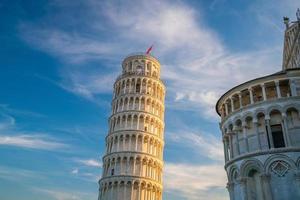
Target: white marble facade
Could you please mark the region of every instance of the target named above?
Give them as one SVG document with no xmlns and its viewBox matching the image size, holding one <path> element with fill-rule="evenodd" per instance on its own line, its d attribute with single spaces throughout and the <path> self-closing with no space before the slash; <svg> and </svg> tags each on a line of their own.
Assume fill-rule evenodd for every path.
<svg viewBox="0 0 300 200">
<path fill-rule="evenodd" d="M 109 132 L 106 138 L 106 153 L 103 158 L 103 172 L 102 177 L 99 182 L 99 200 L 162 200 L 162 179 L 163 159 L 164 137 L 164 109 L 165 87 L 163 83 L 160 79 L 160 65 L 157 59 L 150 55 L 141 53 L 129 56 L 125 58 L 122 64 L 122 73 L 117 79 L 114 85 L 114 94 L 112 104 L 112 114 L 109 120 Z"/>
<path fill-rule="evenodd" d="M 222 131 L 223 142 L 224 146 L 225 166 L 228 179 L 227 188 L 229 192 L 230 200 L 296 200 L 300 199 L 300 98 L 300 66 L 294 65 L 283 65 L 283 70 L 275 74 L 255 79 L 234 87 L 223 95 L 219 100 L 216 106 L 216 110 L 221 117 L 220 127 Z M 290 53 L 284 52 L 284 60 Z M 287 63 L 286 59 L 283 63 Z M 294 26 L 287 28 L 294 28 Z"/>
</svg>

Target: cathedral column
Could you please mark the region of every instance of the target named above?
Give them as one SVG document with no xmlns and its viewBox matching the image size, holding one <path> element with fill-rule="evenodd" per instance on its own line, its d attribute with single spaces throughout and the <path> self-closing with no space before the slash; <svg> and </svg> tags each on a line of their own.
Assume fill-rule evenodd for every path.
<svg viewBox="0 0 300 200">
<path fill-rule="evenodd" d="M 240 108 L 243 108 L 242 101 L 242 94 L 240 93 L 237 95 L 239 96 L 239 100 Z"/>
<path fill-rule="evenodd" d="M 228 106 L 227 102 L 225 103 L 225 107 L 226 117 L 228 115 L 229 111 L 228 110 Z"/>
<path fill-rule="evenodd" d="M 286 147 L 292 146 L 291 145 L 290 137 L 289 134 L 287 124 L 287 118 L 286 113 L 282 113 L 282 120 L 283 118 L 282 125 L 283 131 Z"/>
<path fill-rule="evenodd" d="M 274 199 L 272 197 L 272 192 L 270 182 L 270 177 L 272 177 L 268 174 L 261 174 L 260 176 L 261 178 L 263 191 L 264 199 L 266 200 L 270 200 Z"/>
<path fill-rule="evenodd" d="M 245 121 L 243 121 L 242 124 L 243 133 L 245 145 L 246 147 L 246 152 L 249 152 L 249 147 L 247 133 L 247 128 L 246 130 L 247 126 Z"/>
<path fill-rule="evenodd" d="M 228 133 L 227 133 L 229 138 L 230 152 L 230 159 L 234 158 L 233 151 L 232 137 L 232 132 Z"/>
<path fill-rule="evenodd" d="M 276 88 L 277 98 L 281 98 L 281 93 L 280 88 L 279 81 L 275 81 Z"/>
<path fill-rule="evenodd" d="M 250 88 L 248 88 L 250 99 L 250 104 L 253 104 L 254 103 L 253 94 L 253 90 L 250 86 Z"/>
<path fill-rule="evenodd" d="M 231 106 L 231 111 L 234 112 L 234 104 L 233 97 L 230 98 Z"/>
<path fill-rule="evenodd" d="M 297 170 L 295 174 L 295 178 L 297 191 L 296 191 L 299 196 L 300 196 L 300 170 Z"/>
<path fill-rule="evenodd" d="M 223 144 L 224 152 L 225 162 L 227 162 L 229 160 L 228 155 L 228 149 L 227 140 L 226 142 L 227 138 L 225 137 L 223 137 Z"/>
<path fill-rule="evenodd" d="M 232 182 L 228 182 L 226 187 L 229 193 L 230 199 L 230 200 L 234 200 L 234 183 Z"/>
<path fill-rule="evenodd" d="M 240 179 L 238 180 L 241 187 L 241 200 L 246 200 L 248 199 L 247 192 L 247 177 L 240 177 L 242 178 L 238 178 Z"/>
<path fill-rule="evenodd" d="M 266 91 L 265 84 L 264 83 L 260 85 L 261 87 L 262 92 L 263 94 L 263 98 L 265 102 L 267 99 Z"/>
<path fill-rule="evenodd" d="M 239 141 L 238 134 L 238 130 L 236 126 L 234 124 L 233 130 L 233 134 L 235 137 L 236 142 L 235 146 L 236 144 L 237 156 L 240 155 Z"/>
<path fill-rule="evenodd" d="M 253 120 L 254 128 L 255 132 L 256 130 L 256 135 L 257 139 L 258 149 L 261 150 L 262 149 L 260 136 L 258 124 L 257 118 L 254 118 Z"/>
<path fill-rule="evenodd" d="M 270 117 L 271 116 L 267 115 L 265 116 L 265 120 L 267 128 L 267 134 L 270 146 L 270 148 L 274 148 L 274 146 L 272 134 L 270 123 Z"/>
<path fill-rule="evenodd" d="M 297 96 L 297 93 L 294 80 L 292 79 L 290 79 L 289 82 L 290 84 L 291 96 Z"/>
</svg>

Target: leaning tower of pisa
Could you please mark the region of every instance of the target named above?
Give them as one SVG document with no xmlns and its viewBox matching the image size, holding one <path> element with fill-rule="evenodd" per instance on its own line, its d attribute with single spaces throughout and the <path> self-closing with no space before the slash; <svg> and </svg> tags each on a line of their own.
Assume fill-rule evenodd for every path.
<svg viewBox="0 0 300 200">
<path fill-rule="evenodd" d="M 106 153 L 103 157 L 103 172 L 102 177 L 99 182 L 99 200 L 162 200 L 162 180 L 163 158 L 164 136 L 164 107 L 165 87 L 163 83 L 160 79 L 160 64 L 157 59 L 149 54 L 140 53 L 126 57 L 122 64 L 122 73 L 116 80 L 114 86 L 114 93 L 112 103 L 112 113 L 109 119 L 109 131 L 106 140 Z"/>
</svg>

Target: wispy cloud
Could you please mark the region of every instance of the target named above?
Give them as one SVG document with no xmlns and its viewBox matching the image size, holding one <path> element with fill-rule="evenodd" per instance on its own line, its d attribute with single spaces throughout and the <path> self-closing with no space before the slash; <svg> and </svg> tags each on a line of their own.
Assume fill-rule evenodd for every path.
<svg viewBox="0 0 300 200">
<path fill-rule="evenodd" d="M 37 188 L 37 187 L 32 189 L 35 191 L 40 192 L 48 195 L 52 197 L 53 199 L 58 200 L 77 200 L 88 199 L 97 198 L 92 195 L 87 193 L 85 193 L 76 191 L 65 191 L 61 189 L 51 189 Z"/>
<path fill-rule="evenodd" d="M 222 40 L 215 31 L 203 22 L 203 14 L 188 5 L 181 2 L 165 1 L 134 1 L 119 3 L 108 1 L 100 3 L 93 0 L 82 2 L 82 9 L 89 13 L 87 17 L 81 20 L 84 27 L 89 30 L 89 34 L 80 29 L 70 32 L 66 32 L 58 26 L 46 29 L 41 24 L 29 24 L 23 23 L 20 27 L 23 38 L 33 46 L 60 58 L 67 63 L 72 62 L 73 68 L 68 63 L 62 72 L 62 87 L 76 94 L 92 100 L 100 94 L 112 92 L 108 85 L 112 86 L 115 77 L 120 70 L 121 57 L 138 49 L 143 49 L 148 45 L 155 42 L 155 52 L 161 60 L 163 78 L 168 82 L 168 106 L 173 109 L 179 109 L 198 110 L 203 118 L 216 118 L 214 106 L 219 96 L 225 91 L 234 85 L 246 80 L 265 74 L 274 72 L 274 66 L 280 66 L 281 47 L 275 44 L 271 47 L 257 47 L 260 49 L 253 51 L 244 50 L 238 53 L 231 50 L 221 42 Z M 95 60 L 101 60 L 101 67 L 86 67 L 86 64 Z M 91 15 L 95 18 L 90 25 L 82 21 L 90 19 Z M 66 8 L 68 4 L 56 2 L 56 6 Z M 80 67 L 73 67 L 76 62 Z M 63 16 L 59 14 L 58 18 Z"/>
<path fill-rule="evenodd" d="M 207 133 L 200 133 L 192 132 L 188 130 L 180 130 L 177 132 L 170 132 L 166 133 L 168 141 L 175 145 L 177 144 L 181 146 L 181 147 L 185 147 L 192 150 L 189 151 L 195 152 L 195 153 L 204 157 L 208 158 L 213 161 L 223 161 L 224 159 L 223 149 L 222 142 L 216 137 L 211 134 Z"/>
<path fill-rule="evenodd" d="M 227 195 L 223 189 L 226 184 L 226 173 L 224 173 L 223 165 L 196 165 L 190 164 L 170 163 L 166 163 L 164 170 L 164 182 L 165 188 L 167 193 L 177 192 L 181 197 L 191 200 L 202 199 L 214 199 L 219 200 L 228 199 Z M 210 191 L 215 188 L 214 192 Z M 215 189 L 220 189 L 219 191 Z"/>
<path fill-rule="evenodd" d="M 55 141 L 47 136 L 43 135 L 13 135 L 15 136 L 7 135 L 0 135 L 0 145 L 11 146 L 17 147 L 34 149 L 47 150 L 54 150 L 65 149 L 69 146 L 65 144 L 60 142 Z"/>
<path fill-rule="evenodd" d="M 35 179 L 37 180 L 46 178 L 45 177 L 45 176 L 34 171 L 23 169 L 22 169 L 11 167 L 0 166 L 0 179 L 5 179 L 10 181 L 14 181 L 18 182 L 22 180 L 23 181 Z"/>
<path fill-rule="evenodd" d="M 102 167 L 102 162 L 101 164 L 98 160 L 92 159 L 76 159 L 77 162 L 89 167 L 100 167 L 98 168 Z"/>
</svg>

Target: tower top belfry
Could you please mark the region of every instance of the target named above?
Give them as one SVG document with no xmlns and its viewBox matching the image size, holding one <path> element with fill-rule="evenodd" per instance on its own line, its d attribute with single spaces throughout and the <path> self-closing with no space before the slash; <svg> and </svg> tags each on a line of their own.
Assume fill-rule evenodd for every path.
<svg viewBox="0 0 300 200">
<path fill-rule="evenodd" d="M 283 70 L 291 69 L 296 68 L 300 68 L 300 10 L 298 7 L 296 14 L 296 21 L 294 21 L 290 22 L 288 17 L 284 17 L 284 22 L 286 26 L 285 34 L 284 39 L 283 60 Z"/>
</svg>

